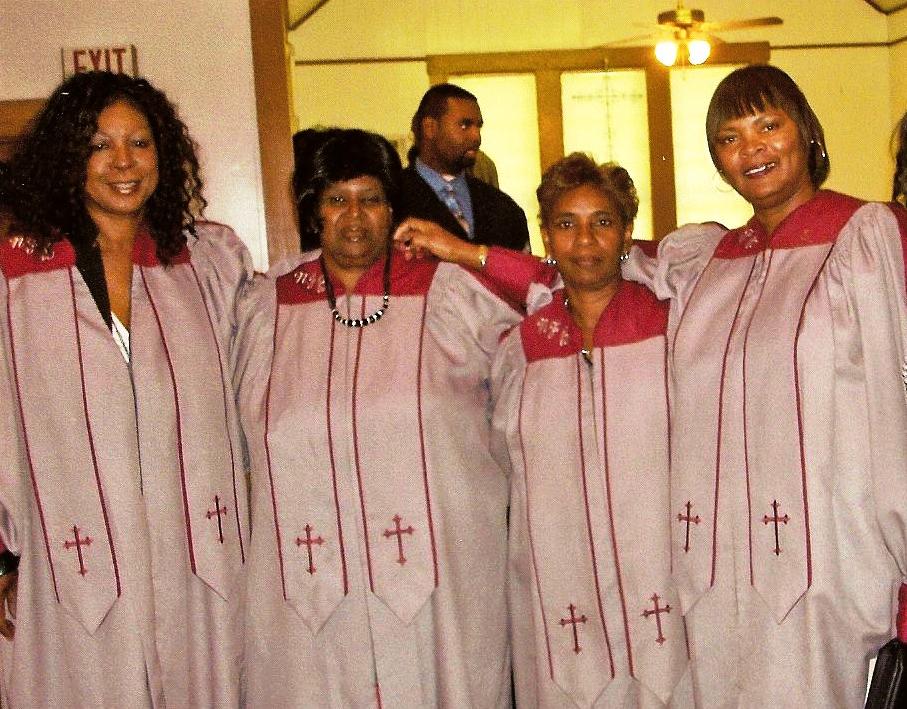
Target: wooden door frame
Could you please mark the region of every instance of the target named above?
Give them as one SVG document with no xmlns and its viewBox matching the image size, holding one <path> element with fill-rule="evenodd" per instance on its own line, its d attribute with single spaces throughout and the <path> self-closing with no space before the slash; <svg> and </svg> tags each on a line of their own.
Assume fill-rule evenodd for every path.
<svg viewBox="0 0 907 709">
<path fill-rule="evenodd" d="M 15 143 L 17 138 L 25 131 L 29 123 L 45 104 L 45 99 L 24 99 L 0 101 L 0 158 Z"/>
<path fill-rule="evenodd" d="M 569 50 L 554 50 L 476 54 L 439 55 L 426 57 L 430 83 L 437 84 L 461 74 L 535 74 L 539 133 L 539 150 L 542 171 L 564 155 L 562 120 L 561 73 L 573 71 L 602 71 L 610 69 L 642 69 L 646 75 L 652 193 L 653 237 L 660 238 L 676 228 L 676 199 L 669 69 L 657 62 L 651 47 L 613 47 Z M 768 62 L 771 48 L 767 42 L 750 43 L 715 43 L 709 64 L 743 64 Z"/>
<path fill-rule="evenodd" d="M 293 113 L 289 53 L 287 38 L 287 9 L 285 0 L 249 0 L 249 8 L 259 145 L 268 255 L 271 263 L 283 257 L 300 251 L 295 208 L 290 187 L 293 168 L 292 135 L 293 129 Z"/>
<path fill-rule="evenodd" d="M 560 76 L 563 71 L 620 69 L 645 69 L 650 139 L 650 166 L 653 196 L 653 233 L 661 236 L 676 228 L 676 200 L 668 70 L 656 61 L 650 47 L 612 47 L 587 49 L 440 55 L 425 57 L 430 83 L 435 84 L 459 74 L 533 73 L 536 77 L 540 156 L 542 171 L 563 155 Z M 293 116 L 286 4 L 272 0 L 249 0 L 255 88 L 268 251 L 271 262 L 299 251 L 297 220 L 290 187 L 293 166 L 292 138 Z M 748 43 L 716 43 L 708 64 L 739 64 L 768 62 L 771 48 L 767 42 Z"/>
</svg>

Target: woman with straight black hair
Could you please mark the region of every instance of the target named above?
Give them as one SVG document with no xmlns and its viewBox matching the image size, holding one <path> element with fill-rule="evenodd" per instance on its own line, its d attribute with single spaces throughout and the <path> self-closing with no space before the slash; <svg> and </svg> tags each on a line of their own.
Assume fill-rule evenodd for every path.
<svg viewBox="0 0 907 709">
<path fill-rule="evenodd" d="M 754 65 L 733 71 L 718 85 L 708 110 L 706 134 L 713 162 L 724 179 L 754 207 L 749 223 L 727 232 L 712 225 L 686 228 L 662 241 L 656 263 L 635 252 L 624 275 L 650 284 L 659 296 L 673 299 L 670 336 L 673 566 L 688 631 L 697 707 L 862 707 L 869 659 L 893 634 L 898 586 L 907 576 L 907 298 L 905 283 L 904 213 L 900 207 L 867 202 L 820 188 L 829 172 L 829 156 L 821 125 L 796 83 L 776 66 Z"/>
</svg>

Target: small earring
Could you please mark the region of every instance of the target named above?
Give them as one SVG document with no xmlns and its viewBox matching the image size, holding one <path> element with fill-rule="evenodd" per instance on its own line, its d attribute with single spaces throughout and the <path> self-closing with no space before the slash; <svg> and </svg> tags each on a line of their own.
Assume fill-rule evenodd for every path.
<svg viewBox="0 0 907 709">
<path fill-rule="evenodd" d="M 551 256 L 546 254 L 545 258 L 541 261 L 546 265 L 553 266 L 557 266 L 557 260 Z"/>
<path fill-rule="evenodd" d="M 629 258 L 629 250 L 622 252 L 618 260 L 622 263 L 626 262 Z"/>
<path fill-rule="evenodd" d="M 810 142 L 813 145 L 817 146 L 820 151 L 822 159 L 827 159 L 827 155 L 823 145 L 818 141 L 814 139 L 810 140 Z"/>
</svg>

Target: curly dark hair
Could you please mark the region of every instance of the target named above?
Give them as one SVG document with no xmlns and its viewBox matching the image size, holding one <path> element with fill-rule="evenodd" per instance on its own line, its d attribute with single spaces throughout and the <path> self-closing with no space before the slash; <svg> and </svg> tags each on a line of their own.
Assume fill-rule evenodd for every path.
<svg viewBox="0 0 907 709">
<path fill-rule="evenodd" d="M 194 233 L 195 220 L 207 205 L 201 193 L 203 186 L 194 142 L 166 96 L 144 79 L 100 71 L 75 74 L 56 89 L 34 121 L 2 175 L 0 198 L 11 219 L 11 228 L 34 238 L 39 249 L 47 250 L 55 242 L 65 237 L 75 244 L 91 244 L 99 234 L 85 207 L 86 168 L 100 113 L 117 101 L 125 101 L 141 112 L 149 123 L 156 148 L 158 163 L 158 186 L 145 206 L 145 220 L 156 245 L 157 257 L 166 264 L 181 251 L 186 242 L 185 232 Z"/>
<path fill-rule="evenodd" d="M 610 162 L 599 165 L 589 156 L 583 153 L 574 152 L 551 165 L 545 172 L 536 193 L 540 208 L 540 221 L 543 227 L 549 225 L 557 201 L 566 193 L 581 186 L 590 185 L 597 188 L 610 198 L 618 212 L 624 228 L 633 223 L 638 211 L 639 201 L 634 183 L 627 170 L 616 163 Z"/>
<path fill-rule="evenodd" d="M 313 150 L 301 163 L 297 163 L 293 181 L 294 195 L 296 200 L 301 231 L 301 243 L 310 244 L 316 239 L 320 244 L 321 222 L 319 211 L 320 201 L 324 191 L 329 185 L 366 176 L 374 177 L 381 183 L 386 197 L 393 211 L 395 225 L 398 214 L 402 213 L 400 202 L 400 184 L 402 176 L 402 168 L 399 156 L 391 143 L 380 135 L 358 129 L 331 129 L 319 137 Z"/>
<path fill-rule="evenodd" d="M 783 110 L 796 123 L 808 162 L 808 169 L 813 187 L 818 189 L 827 178 L 830 170 L 830 160 L 822 125 L 802 91 L 790 76 L 775 66 L 764 64 L 755 64 L 739 68 L 729 74 L 720 82 L 711 99 L 706 118 L 706 135 L 711 157 L 716 169 L 720 172 L 715 146 L 719 130 L 725 122 L 771 108 Z"/>
</svg>

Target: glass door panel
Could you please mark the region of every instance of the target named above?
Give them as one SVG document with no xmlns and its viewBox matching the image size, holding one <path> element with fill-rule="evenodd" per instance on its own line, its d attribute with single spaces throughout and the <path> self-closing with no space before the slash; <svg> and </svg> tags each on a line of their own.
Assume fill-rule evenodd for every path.
<svg viewBox="0 0 907 709">
<path fill-rule="evenodd" d="M 752 208 L 723 181 L 711 161 L 705 134 L 705 121 L 709 102 L 719 82 L 738 66 L 730 65 L 679 67 L 670 69 L 670 82 L 677 218 L 678 225 L 694 222 L 717 221 L 731 228 L 744 224 L 752 215 Z"/>
<path fill-rule="evenodd" d="M 535 78 L 534 74 L 502 74 L 498 75 L 460 75 L 451 77 L 450 81 L 473 93 L 478 99 L 484 122 L 482 133 L 482 150 L 494 161 L 498 174 L 499 188 L 513 198 L 526 211 L 533 253 L 543 253 L 538 223 L 538 209 L 535 191 L 540 181 L 539 136 Z"/>
<path fill-rule="evenodd" d="M 566 155 L 576 151 L 590 154 L 597 162 L 614 161 L 627 169 L 635 183 L 640 203 L 639 210 L 634 229 L 634 237 L 640 239 L 653 239 L 653 232 L 647 96 L 645 72 L 641 70 L 614 70 L 603 72 L 564 72 L 561 77 L 564 149 Z"/>
</svg>

